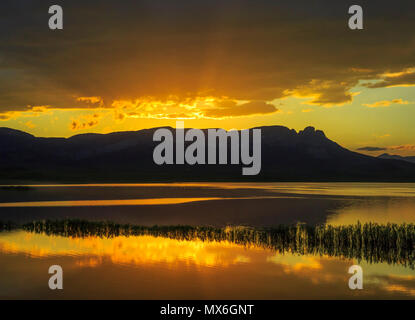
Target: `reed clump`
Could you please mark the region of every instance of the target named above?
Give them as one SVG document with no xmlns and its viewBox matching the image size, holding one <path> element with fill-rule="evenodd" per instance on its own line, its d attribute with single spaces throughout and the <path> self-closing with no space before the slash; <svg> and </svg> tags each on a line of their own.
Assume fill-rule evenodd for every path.
<svg viewBox="0 0 415 320">
<path fill-rule="evenodd" d="M 370 223 L 340 226 L 324 225 L 311 226 L 303 224 L 289 225 L 282 225 L 270 228 L 256 228 L 244 226 L 228 226 L 223 228 L 208 226 L 155 226 L 151 227 L 107 222 L 95 222 L 79 220 L 62 220 L 58 221 L 37 221 L 20 226 L 25 231 L 70 237 L 87 237 L 91 236 L 105 238 L 109 238 L 121 236 L 141 236 L 145 235 L 168 238 L 177 240 L 226 241 L 245 246 L 254 246 L 269 249 L 283 254 L 288 253 L 303 255 L 325 255 L 375 263 L 400 264 L 414 269 L 415 263 L 415 224 L 384 224 Z M 0 223 L 0 230 L 12 230 L 13 225 Z"/>
</svg>

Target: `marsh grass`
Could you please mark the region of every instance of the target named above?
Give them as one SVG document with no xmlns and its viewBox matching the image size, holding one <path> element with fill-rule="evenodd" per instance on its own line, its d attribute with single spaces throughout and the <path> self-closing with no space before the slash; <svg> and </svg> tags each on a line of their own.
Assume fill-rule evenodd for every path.
<svg viewBox="0 0 415 320">
<path fill-rule="evenodd" d="M 94 222 L 79 220 L 62 220 L 60 221 L 38 221 L 18 226 L 8 223 L 0 223 L 0 230 L 10 230 L 18 228 L 31 232 L 68 237 L 87 237 L 92 236 L 104 238 L 111 238 L 121 236 L 140 236 L 145 235 L 180 240 L 227 241 L 248 247 L 254 246 L 269 249 L 282 254 L 288 253 L 302 255 L 325 255 L 375 263 L 385 262 L 389 264 L 397 264 L 406 266 L 414 269 L 415 263 L 415 224 L 390 224 L 382 225 L 374 223 L 370 223 L 341 226 L 322 225 L 310 226 L 304 224 L 288 225 L 282 225 L 271 228 L 257 228 L 241 226 L 228 226 L 223 228 L 206 226 L 154 226 L 150 227 L 133 225 L 124 225 L 107 222 Z"/>
</svg>

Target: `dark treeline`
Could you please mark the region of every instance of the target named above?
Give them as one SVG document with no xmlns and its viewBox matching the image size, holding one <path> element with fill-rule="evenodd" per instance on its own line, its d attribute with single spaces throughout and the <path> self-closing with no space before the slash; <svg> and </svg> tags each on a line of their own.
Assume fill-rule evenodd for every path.
<svg viewBox="0 0 415 320">
<path fill-rule="evenodd" d="M 155 226 L 151 227 L 131 225 L 124 225 L 107 222 L 93 222 L 77 220 L 64 220 L 60 221 L 43 221 L 26 224 L 18 227 L 31 232 L 70 237 L 82 237 L 95 236 L 105 238 L 121 236 L 134 236 L 147 235 L 180 240 L 227 241 L 246 246 L 256 246 L 276 251 L 280 253 L 323 255 L 346 258 L 351 258 L 372 263 L 385 262 L 391 264 L 398 264 L 413 268 L 415 264 L 415 224 L 393 224 L 381 225 L 374 223 L 370 223 L 345 226 L 333 226 L 329 225 L 311 226 L 302 224 L 292 225 L 282 225 L 271 228 L 256 228 L 241 226 L 230 226 L 222 228 L 203 226 Z M 17 228 L 17 226 L 0 222 L 0 230 L 9 230 Z"/>
</svg>

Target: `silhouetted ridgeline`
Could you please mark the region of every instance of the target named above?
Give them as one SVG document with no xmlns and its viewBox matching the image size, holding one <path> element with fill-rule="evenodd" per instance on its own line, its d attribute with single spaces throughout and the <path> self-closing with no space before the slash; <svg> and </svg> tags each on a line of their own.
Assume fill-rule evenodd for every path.
<svg viewBox="0 0 415 320">
<path fill-rule="evenodd" d="M 378 158 L 385 159 L 390 159 L 401 160 L 409 162 L 415 163 L 415 156 L 405 156 L 393 155 L 386 153 L 384 153 L 380 155 L 379 154 Z"/>
<path fill-rule="evenodd" d="M 299 132 L 282 126 L 260 127 L 262 134 L 262 166 L 260 174 L 256 176 L 241 176 L 242 165 L 156 165 L 153 160 L 153 150 L 160 142 L 153 142 L 153 134 L 157 128 L 126 132 L 116 132 L 108 134 L 82 134 L 67 138 L 42 138 L 8 128 L 0 128 L 0 183 L 7 184 L 19 181 L 90 182 L 191 181 L 380 181 L 415 181 L 415 164 L 401 159 L 385 159 L 372 157 L 347 150 L 326 137 L 322 131 L 309 127 Z M 228 160 L 230 153 L 230 143 L 228 143 Z M 185 142 L 186 147 L 192 142 Z"/>
<path fill-rule="evenodd" d="M 80 237 L 95 236 L 104 238 L 122 236 L 133 236 L 148 235 L 180 240 L 227 241 L 246 246 L 255 246 L 273 250 L 282 253 L 321 255 L 358 259 L 371 263 L 385 262 L 391 264 L 398 264 L 414 268 L 415 264 L 415 224 L 392 224 L 382 225 L 371 223 L 346 226 L 332 226 L 328 225 L 312 226 L 301 224 L 289 226 L 282 225 L 277 227 L 265 229 L 258 229 L 240 226 L 230 226 L 226 228 L 182 226 L 161 226 L 147 227 L 131 225 L 123 225 L 106 222 L 93 222 L 74 220 L 65 220 L 63 221 L 51 221 L 35 222 L 24 225 L 20 227 L 28 232 L 44 233 L 48 235 L 58 235 L 68 237 Z M 10 229 L 17 226 L 0 224 L 5 229 Z"/>
</svg>

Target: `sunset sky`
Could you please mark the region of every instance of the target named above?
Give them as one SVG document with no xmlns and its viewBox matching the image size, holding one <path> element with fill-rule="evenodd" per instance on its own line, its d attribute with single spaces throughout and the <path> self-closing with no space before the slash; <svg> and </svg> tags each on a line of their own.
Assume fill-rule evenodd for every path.
<svg viewBox="0 0 415 320">
<path fill-rule="evenodd" d="M 68 136 L 90 132 L 105 133 L 169 125 L 174 127 L 176 119 L 185 120 L 185 127 L 239 129 L 265 125 L 281 125 L 298 130 L 310 125 L 324 131 L 329 138 L 352 150 L 368 147 L 366 153 L 374 155 L 385 152 L 404 155 L 415 155 L 415 1 L 404 1 L 284 0 L 152 0 L 142 1 L 86 0 L 82 1 L 2 0 L 0 6 L 0 126 L 22 130 L 38 136 Z M 364 30 L 349 30 L 348 25 L 348 6 L 359 3 L 364 9 Z M 48 30 L 48 7 L 53 4 L 62 5 L 64 12 L 64 30 Z"/>
</svg>

